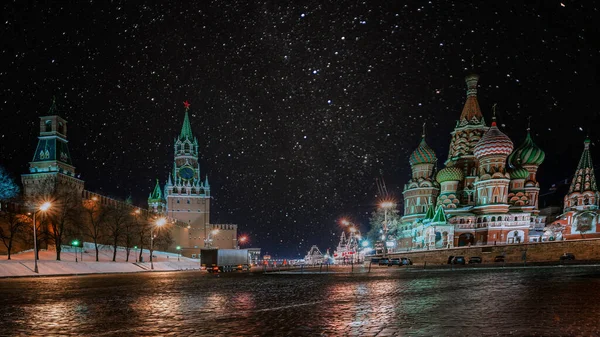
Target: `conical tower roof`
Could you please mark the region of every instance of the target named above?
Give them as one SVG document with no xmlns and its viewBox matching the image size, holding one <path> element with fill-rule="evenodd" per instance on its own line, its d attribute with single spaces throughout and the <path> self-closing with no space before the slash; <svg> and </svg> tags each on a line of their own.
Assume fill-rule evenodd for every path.
<svg viewBox="0 0 600 337">
<path fill-rule="evenodd" d="M 430 220 L 434 218 L 435 210 L 434 211 L 434 206 L 430 204 L 427 210 L 425 215 L 424 220 Z"/>
<path fill-rule="evenodd" d="M 587 137 L 584 142 L 584 150 L 581 157 L 576 171 L 569 190 L 569 194 L 576 192 L 582 193 L 586 191 L 591 191 L 596 192 L 598 191 L 595 178 L 591 155 L 589 149 L 591 141 Z"/>
<path fill-rule="evenodd" d="M 163 199 L 163 195 L 160 186 L 159 181 L 160 180 L 156 179 L 156 184 L 154 189 L 149 198 L 149 200 L 161 200 Z"/>
<path fill-rule="evenodd" d="M 479 104 L 477 98 L 477 86 L 479 78 L 479 75 L 472 73 L 465 77 L 465 81 L 467 85 L 467 98 L 460 117 L 459 121 L 459 125 L 463 126 L 467 124 L 472 124 L 477 125 L 482 124 L 483 118 Z"/>
<path fill-rule="evenodd" d="M 437 209 L 433 218 L 432 222 L 441 223 L 445 223 L 447 222 L 447 218 L 444 211 L 442 206 L 440 204 L 437 208 Z"/>
<path fill-rule="evenodd" d="M 187 139 L 192 140 L 193 138 L 191 126 L 188 113 L 190 104 L 186 101 L 184 102 L 185 110 L 185 114 L 183 123 L 179 138 L 182 139 Z"/>
</svg>

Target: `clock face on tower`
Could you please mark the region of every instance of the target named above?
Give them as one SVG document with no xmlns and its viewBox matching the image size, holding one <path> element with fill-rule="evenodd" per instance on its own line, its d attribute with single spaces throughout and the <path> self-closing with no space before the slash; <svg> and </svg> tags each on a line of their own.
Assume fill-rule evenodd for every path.
<svg viewBox="0 0 600 337">
<path fill-rule="evenodd" d="M 178 173 L 181 178 L 185 180 L 189 180 L 193 179 L 194 175 L 194 171 L 191 167 L 187 166 L 183 166 L 185 167 L 180 168 Z"/>
</svg>

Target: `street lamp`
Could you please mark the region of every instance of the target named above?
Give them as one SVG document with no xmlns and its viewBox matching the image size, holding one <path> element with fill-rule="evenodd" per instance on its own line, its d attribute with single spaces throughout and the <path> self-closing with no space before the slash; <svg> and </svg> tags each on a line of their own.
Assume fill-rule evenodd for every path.
<svg viewBox="0 0 600 337">
<path fill-rule="evenodd" d="M 154 227 L 151 227 L 151 241 L 150 254 L 151 270 L 155 269 L 154 268 L 153 265 L 153 245 L 154 237 L 153 233 Z M 165 225 L 167 221 L 164 217 L 160 217 L 162 218 L 158 218 L 155 223 L 155 227 L 159 228 Z"/>
<path fill-rule="evenodd" d="M 49 210 L 52 206 L 53 205 L 49 202 L 43 202 L 33 213 L 33 225 L 34 247 L 34 272 L 39 274 L 37 262 L 38 258 L 37 243 L 37 237 L 36 214 L 39 212 L 45 212 Z"/>
<path fill-rule="evenodd" d="M 79 241 L 77 240 L 73 240 L 75 241 L 72 241 L 71 246 L 74 247 L 72 246 L 78 247 L 79 245 Z M 78 262 L 77 253 L 75 250 L 76 263 Z"/>
<path fill-rule="evenodd" d="M 389 201 L 385 201 L 381 203 L 380 202 L 380 207 L 384 209 L 384 217 L 383 230 L 384 232 L 383 257 L 387 257 L 387 243 L 388 223 L 387 214 L 388 210 L 396 205 L 393 202 Z"/>
<path fill-rule="evenodd" d="M 178 252 L 178 263 L 180 260 L 180 252 L 181 248 L 182 247 L 178 246 L 176 248 Z"/>
</svg>

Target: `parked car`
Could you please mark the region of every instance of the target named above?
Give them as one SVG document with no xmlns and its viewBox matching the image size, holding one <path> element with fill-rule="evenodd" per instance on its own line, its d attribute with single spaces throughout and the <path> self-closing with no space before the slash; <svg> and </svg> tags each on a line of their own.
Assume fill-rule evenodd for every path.
<svg viewBox="0 0 600 337">
<path fill-rule="evenodd" d="M 480 263 L 478 264 L 482 263 L 482 258 L 480 257 L 475 256 L 470 258 L 468 263 L 471 264 Z"/>
<path fill-rule="evenodd" d="M 466 262 L 464 256 L 455 256 L 453 260 L 453 264 L 460 264 L 464 265 Z"/>
<path fill-rule="evenodd" d="M 494 258 L 494 262 L 505 262 L 505 260 L 504 256 L 497 256 Z"/>
<path fill-rule="evenodd" d="M 388 258 L 381 258 L 378 263 L 380 266 L 385 265 L 385 266 L 389 265 L 389 261 L 390 262 Z"/>
<path fill-rule="evenodd" d="M 376 264 L 379 263 L 380 259 L 381 258 L 371 258 L 371 262 L 372 264 Z"/>
<path fill-rule="evenodd" d="M 403 257 L 401 259 L 401 264 L 404 265 L 411 265 L 413 264 L 411 260 L 409 258 Z"/>
<path fill-rule="evenodd" d="M 571 260 L 575 260 L 575 257 L 573 253 L 565 253 L 561 256 L 560 257 L 560 261 Z"/>
<path fill-rule="evenodd" d="M 447 264 L 451 264 L 453 263 L 454 255 L 453 257 L 452 255 L 448 257 Z"/>
<path fill-rule="evenodd" d="M 393 266 L 395 265 L 400 266 L 401 264 L 400 258 L 394 258 L 390 259 L 388 266 Z"/>
</svg>

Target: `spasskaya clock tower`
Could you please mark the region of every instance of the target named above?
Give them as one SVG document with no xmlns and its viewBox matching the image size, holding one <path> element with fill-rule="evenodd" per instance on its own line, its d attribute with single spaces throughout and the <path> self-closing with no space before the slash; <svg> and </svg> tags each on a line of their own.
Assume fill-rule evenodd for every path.
<svg viewBox="0 0 600 337">
<path fill-rule="evenodd" d="M 184 222 L 188 224 L 188 237 L 197 242 L 190 242 L 191 245 L 200 247 L 204 246 L 203 239 L 209 229 L 210 201 L 210 188 L 207 175 L 202 180 L 198 158 L 198 139 L 193 136 L 189 116 L 190 103 L 184 101 L 185 114 L 182 128 L 178 137 L 174 139 L 174 159 L 173 170 L 169 175 L 164 191 L 165 210 L 167 216 Z"/>
</svg>

